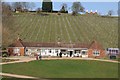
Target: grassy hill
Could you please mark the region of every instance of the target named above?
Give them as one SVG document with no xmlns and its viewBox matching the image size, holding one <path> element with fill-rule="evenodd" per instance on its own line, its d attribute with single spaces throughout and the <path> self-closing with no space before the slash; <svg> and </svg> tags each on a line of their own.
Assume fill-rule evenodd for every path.
<svg viewBox="0 0 120 80">
<path fill-rule="evenodd" d="M 90 15 L 86 15 L 72 16 L 69 14 L 64 14 L 60 15 L 54 14 L 43 15 L 33 14 L 21 14 L 19 15 L 14 15 L 13 18 L 14 19 L 13 26 L 9 29 L 13 29 L 14 33 L 12 34 L 16 34 L 16 37 L 15 35 L 14 39 L 17 38 L 17 33 L 18 34 L 20 34 L 20 38 L 24 40 L 24 41 L 39 42 L 57 42 L 59 37 L 62 42 L 85 42 L 90 43 L 95 39 L 100 42 L 103 46 L 104 48 L 109 47 L 117 47 L 118 45 L 118 18 L 94 16 Z M 7 26 L 7 23 L 12 22 L 8 19 L 6 24 Z"/>
</svg>

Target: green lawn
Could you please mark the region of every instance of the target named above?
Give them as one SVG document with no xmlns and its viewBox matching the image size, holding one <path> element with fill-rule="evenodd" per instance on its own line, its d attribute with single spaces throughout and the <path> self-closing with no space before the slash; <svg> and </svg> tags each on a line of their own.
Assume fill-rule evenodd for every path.
<svg viewBox="0 0 120 80">
<path fill-rule="evenodd" d="M 95 61 L 79 60 L 44 60 L 42 61 L 34 61 L 26 63 L 7 64 L 2 66 L 3 72 L 7 73 L 11 73 L 18 74 L 27 75 L 36 77 L 45 78 L 117 78 L 118 76 L 118 64 L 116 63 L 105 62 Z"/>
</svg>

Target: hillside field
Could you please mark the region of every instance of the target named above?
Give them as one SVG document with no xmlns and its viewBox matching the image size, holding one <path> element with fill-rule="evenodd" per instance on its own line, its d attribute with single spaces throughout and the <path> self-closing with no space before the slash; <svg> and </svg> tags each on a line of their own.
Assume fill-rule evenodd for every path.
<svg viewBox="0 0 120 80">
<path fill-rule="evenodd" d="M 16 36 L 13 38 L 16 39 L 17 37 L 17 34 L 20 34 L 20 38 L 24 40 L 24 41 L 33 42 L 57 42 L 59 38 L 61 42 L 77 42 L 86 43 L 90 43 L 94 40 L 96 40 L 103 45 L 104 48 L 111 47 L 117 47 L 118 45 L 118 18 L 96 16 L 88 15 L 83 15 L 73 16 L 69 14 L 61 14 L 63 15 L 51 14 L 44 15 L 36 14 L 20 14 L 18 15 L 14 15 L 13 18 L 14 20 L 12 28 L 14 33 L 12 34 L 16 34 Z M 6 25 L 10 22 L 11 22 L 8 18 Z"/>
</svg>

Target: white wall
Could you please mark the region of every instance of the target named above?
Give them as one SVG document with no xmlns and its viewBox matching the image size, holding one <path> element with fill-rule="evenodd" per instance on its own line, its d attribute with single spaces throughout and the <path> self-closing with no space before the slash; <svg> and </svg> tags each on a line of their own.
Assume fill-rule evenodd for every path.
<svg viewBox="0 0 120 80">
<path fill-rule="evenodd" d="M 60 53 L 60 49 L 54 48 L 25 48 L 28 50 L 24 53 L 27 55 L 32 55 L 30 54 L 35 53 L 39 55 L 41 53 L 42 56 L 57 56 L 57 54 L 56 50 L 58 50 L 58 55 Z M 51 54 L 50 52 L 51 49 Z"/>
<path fill-rule="evenodd" d="M 52 48 L 54 49 L 50 48 L 48 49 L 41 49 L 40 53 L 41 53 L 42 56 L 57 56 L 57 54 L 56 50 L 58 50 L 58 53 L 60 53 L 60 49 L 56 49 Z M 50 52 L 51 49 L 51 54 Z"/>
<path fill-rule="evenodd" d="M 24 53 L 27 55 L 32 55 L 30 54 L 35 53 L 39 55 L 41 53 L 42 56 L 57 56 L 57 54 L 56 50 L 58 50 L 58 57 L 61 50 L 60 48 L 42 48 L 30 47 L 25 48 L 28 50 Z M 82 54 L 82 52 L 81 54 L 82 51 L 86 51 L 88 50 L 83 50 L 85 49 L 81 50 L 81 52 L 79 53 L 76 54 L 75 54 L 74 49 L 71 50 L 70 48 L 69 51 L 74 51 L 73 52 L 73 55 L 71 56 L 73 56 L 77 55 L 76 56 L 79 54 L 80 57 Z M 62 54 L 62 56 L 68 56 L 69 57 L 71 55 L 66 54 Z M 87 55 L 83 55 L 82 57 L 87 57 L 89 55 L 85 54 Z M 50 52 L 51 49 L 51 54 Z M 67 48 L 66 47 L 66 49 L 67 49 Z"/>
<path fill-rule="evenodd" d="M 13 49 L 13 53 L 19 56 L 20 54 L 20 48 L 16 47 Z"/>
</svg>

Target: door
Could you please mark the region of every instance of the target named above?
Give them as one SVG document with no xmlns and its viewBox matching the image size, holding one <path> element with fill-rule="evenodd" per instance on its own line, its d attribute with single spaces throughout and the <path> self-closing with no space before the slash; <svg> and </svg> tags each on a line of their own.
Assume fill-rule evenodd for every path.
<svg viewBox="0 0 120 80">
<path fill-rule="evenodd" d="M 82 50 L 81 53 L 83 58 L 87 58 L 88 56 L 87 50 Z"/>
<path fill-rule="evenodd" d="M 70 51 L 70 57 L 72 57 L 73 53 L 73 51 Z"/>
</svg>

